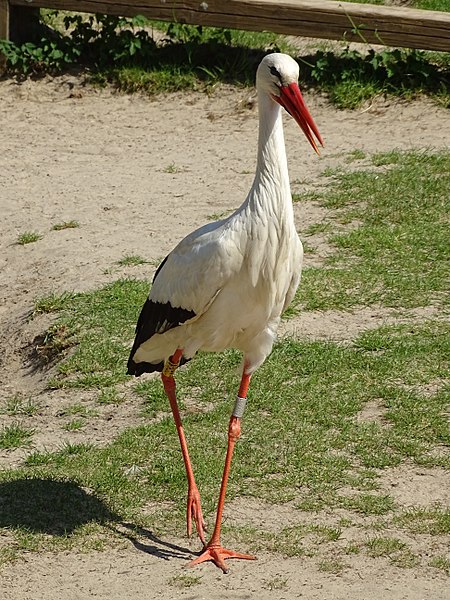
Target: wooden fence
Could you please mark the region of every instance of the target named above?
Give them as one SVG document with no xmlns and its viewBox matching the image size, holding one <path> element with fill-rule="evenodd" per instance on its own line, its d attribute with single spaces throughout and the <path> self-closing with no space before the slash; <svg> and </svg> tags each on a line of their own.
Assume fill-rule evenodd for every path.
<svg viewBox="0 0 450 600">
<path fill-rule="evenodd" d="M 321 0 L 159 0 L 0 0 L 0 37 L 8 38 L 16 7 L 48 8 L 126 16 L 142 15 L 152 19 L 256 31 L 267 31 L 288 35 L 351 41 L 365 41 L 373 44 L 443 51 L 450 51 L 450 13 L 419 10 L 401 7 L 373 5 Z M 18 19 L 26 20 L 26 10 L 17 8 Z"/>
</svg>

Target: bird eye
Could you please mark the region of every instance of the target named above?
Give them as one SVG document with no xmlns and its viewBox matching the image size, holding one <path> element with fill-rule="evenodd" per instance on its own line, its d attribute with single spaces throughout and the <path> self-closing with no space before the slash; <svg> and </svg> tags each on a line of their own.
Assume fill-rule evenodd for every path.
<svg viewBox="0 0 450 600">
<path fill-rule="evenodd" d="M 271 74 L 275 76 L 281 81 L 281 75 L 277 69 L 273 66 L 271 66 L 270 69 Z"/>
</svg>

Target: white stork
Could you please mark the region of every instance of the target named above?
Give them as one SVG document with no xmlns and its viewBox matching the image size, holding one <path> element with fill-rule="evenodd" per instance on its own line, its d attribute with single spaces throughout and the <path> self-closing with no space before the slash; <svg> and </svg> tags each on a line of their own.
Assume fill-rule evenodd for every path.
<svg viewBox="0 0 450 600">
<path fill-rule="evenodd" d="M 273 53 L 263 59 L 258 68 L 256 78 L 259 108 L 259 132 L 256 175 L 249 194 L 241 206 L 229 217 L 203 226 L 184 238 L 164 260 L 156 272 L 150 293 L 137 322 L 136 335 L 128 363 L 128 373 L 137 376 L 145 372 L 160 371 L 164 387 L 171 405 L 181 445 L 188 480 L 187 531 L 190 536 L 193 518 L 200 539 L 204 546 L 203 551 L 189 566 L 212 560 L 224 573 L 228 572 L 225 558 L 256 558 L 223 548 L 220 541 L 220 531 L 227 484 L 234 446 L 240 434 L 240 422 L 243 415 L 251 376 L 271 352 L 281 315 L 290 303 L 299 284 L 303 250 L 295 227 L 282 124 L 281 106 L 294 118 L 317 153 L 318 149 L 314 136 L 323 145 L 319 132 L 303 100 L 298 84 L 299 67 L 295 60 L 285 54 Z M 176 398 L 174 372 L 179 365 L 192 358 L 199 351 L 220 352 L 227 348 L 236 348 L 244 354 L 241 383 L 229 424 L 228 445 L 214 531 L 209 542 L 205 542 L 205 528 L 198 490 L 191 465 Z"/>
</svg>

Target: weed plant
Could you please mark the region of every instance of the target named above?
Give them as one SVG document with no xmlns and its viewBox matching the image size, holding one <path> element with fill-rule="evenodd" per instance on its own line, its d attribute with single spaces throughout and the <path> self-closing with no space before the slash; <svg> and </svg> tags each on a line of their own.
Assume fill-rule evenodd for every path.
<svg viewBox="0 0 450 600">
<path fill-rule="evenodd" d="M 40 233 L 33 231 L 25 231 L 18 236 L 16 243 L 19 245 L 25 245 L 36 242 L 37 241 L 41 239 L 42 239 L 42 235 Z"/>
</svg>

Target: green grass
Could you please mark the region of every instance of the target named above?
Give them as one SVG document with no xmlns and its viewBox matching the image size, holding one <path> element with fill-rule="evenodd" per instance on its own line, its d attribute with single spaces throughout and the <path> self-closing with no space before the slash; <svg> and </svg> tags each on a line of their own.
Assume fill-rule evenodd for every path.
<svg viewBox="0 0 450 600">
<path fill-rule="evenodd" d="M 330 233 L 330 223 L 325 228 L 335 252 L 322 267 L 305 269 L 301 286 L 290 315 L 297 310 L 354 309 L 361 305 L 378 305 L 402 308 L 445 304 L 448 275 L 446 256 L 447 240 L 448 189 L 450 185 L 450 153 L 396 153 L 374 155 L 374 170 L 336 174 L 326 191 L 314 195 L 313 199 L 336 211 L 337 219 L 344 222 L 355 220 L 360 224 L 351 230 L 335 222 L 335 233 Z M 54 295 L 37 300 L 35 313 L 59 311 L 59 318 L 45 337 L 41 352 L 53 355 L 74 346 L 77 350 L 58 366 L 59 374 L 50 381 L 50 387 L 72 387 L 111 388 L 127 379 L 124 368 L 139 309 L 148 293 L 148 284 L 124 278 L 91 293 Z M 364 336 L 358 342 L 370 348 L 384 348 L 387 343 L 382 329 Z M 394 416 L 396 408 L 393 402 L 388 408 Z M 421 340 L 413 336 L 413 344 L 422 344 Z"/>
<path fill-rule="evenodd" d="M 148 261 L 142 257 L 138 255 L 126 255 L 116 262 L 120 266 L 137 266 L 148 263 Z"/>
<path fill-rule="evenodd" d="M 444 12 L 450 12 L 450 6 L 447 0 L 412 0 L 411 6 L 414 8 L 421 8 L 427 10 L 441 10 Z"/>
<path fill-rule="evenodd" d="M 201 83 L 193 71 L 185 72 L 181 67 L 173 66 L 162 66 L 152 71 L 147 71 L 141 67 L 133 66 L 126 66 L 119 69 L 112 69 L 94 72 L 90 78 L 92 83 L 103 86 L 109 83 L 114 85 L 123 91 L 128 93 L 145 92 L 151 95 L 195 90 L 201 88 Z"/>
<path fill-rule="evenodd" d="M 383 557 L 387 557 L 393 565 L 402 568 L 412 568 L 417 566 L 420 561 L 419 557 L 413 553 L 406 543 L 397 538 L 391 537 L 376 537 L 368 540 L 365 545 L 366 551 L 368 555 L 374 558 Z"/>
<path fill-rule="evenodd" d="M 21 423 L 16 422 L 9 425 L 3 426 L 0 430 L 0 449 L 5 449 L 10 450 L 23 447 L 27 447 L 31 444 L 31 440 L 35 431 L 28 427 L 23 426 Z"/>
<path fill-rule="evenodd" d="M 332 558 L 327 558 L 329 559 L 324 559 L 320 561 L 318 567 L 320 572 L 327 573 L 337 575 L 341 574 L 345 567 L 344 563 L 340 559 Z"/>
<path fill-rule="evenodd" d="M 59 375 L 51 379 L 49 383 L 50 387 L 78 388 L 87 387 L 102 389 L 127 380 L 123 366 L 129 350 L 127 342 L 132 339 L 138 308 L 148 293 L 148 283 L 124 279 L 115 282 L 102 289 L 85 294 L 70 294 L 54 295 L 38 300 L 35 309 L 35 313 L 60 311 L 60 320 L 52 328 L 64 333 L 64 346 L 76 346 L 76 351 L 59 365 Z"/>
<path fill-rule="evenodd" d="M 428 10 L 450 12 L 450 6 L 448 0 L 412 0 L 408 5 L 408 7 Z M 387 0 L 359 0 L 360 3 L 370 4 L 377 5 L 391 5 L 392 3 Z M 354 1 L 352 0 L 343 0 L 346 1 Z"/>
<path fill-rule="evenodd" d="M 35 242 L 39 240 L 43 237 L 40 233 L 32 231 L 26 231 L 24 232 L 18 236 L 16 243 L 19 245 L 24 245 L 29 244 Z"/>
<path fill-rule="evenodd" d="M 414 507 L 406 511 L 396 519 L 397 523 L 414 533 L 422 533 L 432 535 L 446 535 L 450 534 L 450 507 L 435 506 L 431 508 Z"/>
<path fill-rule="evenodd" d="M 176 574 L 173 578 L 169 580 L 169 585 L 181 589 L 185 589 L 193 587 L 201 583 L 201 576 L 192 574 L 181 573 L 183 574 Z"/>
<path fill-rule="evenodd" d="M 288 586 L 287 583 L 287 579 L 280 576 L 281 575 L 277 575 L 272 578 L 264 581 L 264 588 L 273 591 L 286 590 Z"/>
<path fill-rule="evenodd" d="M 175 163 L 171 162 L 168 166 L 164 168 L 163 172 L 167 173 L 168 174 L 176 174 L 184 171 L 182 167 L 178 167 Z"/>
<path fill-rule="evenodd" d="M 356 514 L 373 515 L 392 515 L 398 508 L 389 496 L 365 490 L 368 479 L 376 485 L 374 468 L 394 466 L 405 460 L 420 462 L 424 459 L 431 460 L 430 453 L 435 446 L 449 443 L 450 437 L 445 412 L 447 403 L 442 394 L 430 395 L 404 390 L 405 383 L 422 383 L 425 374 L 436 382 L 442 374 L 442 340 L 447 336 L 440 323 L 411 327 L 385 328 L 387 350 L 374 352 L 358 342 L 349 348 L 330 343 L 288 341 L 278 345 L 270 358 L 255 375 L 250 394 L 250 409 L 245 417 L 243 436 L 237 447 L 228 499 L 240 496 L 255 496 L 262 501 L 279 502 L 297 499 L 301 488 L 302 510 L 309 497 L 313 509 L 341 506 Z M 124 431 L 107 448 L 79 447 L 44 454 L 41 461 L 37 452 L 29 465 L 0 475 L 2 481 L 36 477 L 72 481 L 86 489 L 122 519 L 167 531 L 174 527 L 183 532 L 185 476 L 173 422 L 169 414 L 157 422 Z M 182 408 L 188 398 L 194 397 L 199 405 L 213 403 L 215 408 L 186 415 L 185 422 L 192 458 L 201 487 L 205 511 L 209 516 L 213 512 L 223 460 L 230 406 L 238 381 L 235 371 L 240 359 L 236 352 L 229 351 L 220 356 L 201 355 L 178 373 L 179 393 Z M 356 418 L 366 402 L 376 397 L 388 406 L 396 395 L 400 398 L 394 418 L 386 417 L 388 424 L 359 422 Z M 146 515 L 143 506 L 150 501 L 175 503 L 176 509 L 167 520 L 155 523 L 153 515 Z M 411 529 L 415 520 L 430 523 L 428 512 L 421 518 L 404 515 L 399 523 Z M 445 517 L 433 513 L 432 517 L 442 532 L 445 525 Z M 125 474 L 130 464 L 140 467 L 132 478 Z M 339 537 L 336 531 L 322 530 L 328 540 Z M 351 486 L 352 497 L 341 496 L 340 489 Z M 412 344 L 412 336 L 427 341 L 423 344 Z M 204 371 L 209 373 L 208 379 L 201 378 Z"/>
<path fill-rule="evenodd" d="M 117 389 L 114 387 L 109 387 L 111 388 L 106 387 L 101 390 L 99 394 L 97 399 L 97 403 L 101 405 L 119 404 L 126 400 L 124 396 L 118 393 Z"/>
<path fill-rule="evenodd" d="M 79 222 L 75 220 L 70 220 L 72 221 L 66 221 L 59 223 L 57 223 L 52 226 L 52 230 L 59 231 L 67 229 L 76 228 L 80 227 L 79 226 Z"/>
<path fill-rule="evenodd" d="M 30 397 L 25 398 L 18 394 L 5 400 L 2 406 L 0 404 L 0 414 L 6 414 L 12 416 L 23 415 L 28 416 L 32 416 L 40 413 L 41 409 L 41 405 L 39 401 L 37 401 Z"/>
<path fill-rule="evenodd" d="M 429 565 L 433 567 L 441 570 L 448 576 L 450 576 L 450 560 L 448 559 L 444 556 L 436 556 L 429 560 Z"/>
<path fill-rule="evenodd" d="M 395 504 L 390 496 L 386 495 L 374 494 L 360 493 L 352 497 L 339 497 L 339 505 L 343 507 L 364 515 L 383 515 L 388 513 L 395 508 Z M 389 461 L 383 460 L 386 466 L 396 460 L 391 454 Z M 374 462 L 379 462 L 375 457 Z"/>
<path fill-rule="evenodd" d="M 381 304 L 392 307 L 418 307 L 430 304 L 443 304 L 449 283 L 447 263 L 448 241 L 448 225 L 450 177 L 450 153 L 435 154 L 430 151 L 416 151 L 407 153 L 395 152 L 375 155 L 373 159 L 374 169 L 363 171 L 326 173 L 331 182 L 323 191 L 296 197 L 297 201 L 313 200 L 328 208 L 335 210 L 338 218 L 334 234 L 328 236 L 328 241 L 335 247 L 335 253 L 325 261 L 324 267 L 305 269 L 297 300 L 298 308 L 324 310 L 331 308 L 350 309 L 359 305 Z M 348 229 L 345 225 L 354 221 L 359 222 L 359 226 Z"/>
<path fill-rule="evenodd" d="M 384 537 L 376 537 L 367 541 L 366 545 L 367 551 L 371 556 L 389 556 L 396 552 L 404 550 L 406 547 L 405 543 L 396 538 Z"/>
<path fill-rule="evenodd" d="M 76 403 L 69 406 L 64 410 L 59 412 L 59 415 L 64 416 L 71 416 L 88 417 L 97 416 L 97 412 L 91 408 L 88 407 L 81 403 Z"/>
<path fill-rule="evenodd" d="M 62 428 L 63 429 L 69 432 L 78 431 L 84 427 L 85 423 L 83 420 L 79 419 L 72 419 L 72 420 L 63 425 Z"/>
<path fill-rule="evenodd" d="M 413 0 L 412 6 L 416 8 L 430 10 L 439 11 L 450 12 L 450 6 L 447 0 Z"/>
</svg>

